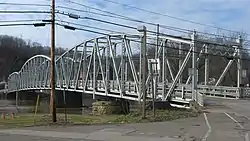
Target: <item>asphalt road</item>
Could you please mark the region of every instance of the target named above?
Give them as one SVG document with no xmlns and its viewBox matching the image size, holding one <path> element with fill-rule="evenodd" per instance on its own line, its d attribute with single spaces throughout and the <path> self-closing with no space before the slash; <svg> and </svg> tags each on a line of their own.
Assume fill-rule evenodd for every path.
<svg viewBox="0 0 250 141">
<path fill-rule="evenodd" d="M 18 129 L 0 130 L 0 140 L 3 141 L 15 140 L 22 141 L 60 141 L 93 141 L 144 141 L 249 141 L 250 127 L 250 100 L 235 100 L 213 99 L 207 99 L 208 105 L 205 113 L 195 118 L 181 119 L 169 122 L 147 123 L 120 125 L 107 125 L 85 126 L 50 127 L 33 127 Z"/>
</svg>

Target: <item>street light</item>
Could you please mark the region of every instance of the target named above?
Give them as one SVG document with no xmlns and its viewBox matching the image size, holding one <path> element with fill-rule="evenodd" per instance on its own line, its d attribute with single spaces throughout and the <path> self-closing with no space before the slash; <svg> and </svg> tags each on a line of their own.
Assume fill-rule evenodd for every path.
<svg viewBox="0 0 250 141">
<path fill-rule="evenodd" d="M 76 30 L 76 28 L 72 26 L 66 25 L 64 25 L 64 28 L 67 29 L 72 30 Z"/>
<path fill-rule="evenodd" d="M 33 23 L 34 27 L 41 27 L 42 25 L 42 27 L 46 25 L 46 23 L 34 23 L 34 25 Z"/>
</svg>

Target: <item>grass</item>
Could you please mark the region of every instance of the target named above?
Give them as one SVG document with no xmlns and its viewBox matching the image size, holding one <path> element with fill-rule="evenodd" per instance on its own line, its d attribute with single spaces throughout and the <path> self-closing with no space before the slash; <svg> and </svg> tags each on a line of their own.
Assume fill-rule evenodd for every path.
<svg viewBox="0 0 250 141">
<path fill-rule="evenodd" d="M 33 117 L 30 113 L 29 115 L 19 115 L 14 117 L 16 118 L 12 118 L 9 116 L 7 114 L 5 119 L 2 119 L 1 117 L 0 122 L 0 128 L 13 128 L 18 127 L 29 126 L 33 126 L 34 124 L 34 115 Z M 39 118 L 39 116 L 36 117 Z"/>
<path fill-rule="evenodd" d="M 57 118 L 58 122 L 54 125 L 68 125 L 80 124 L 84 125 L 105 124 L 119 124 L 132 123 L 151 122 L 168 121 L 183 118 L 191 117 L 195 117 L 199 115 L 199 113 L 191 110 L 177 109 L 173 109 L 169 110 L 157 110 L 156 112 L 156 116 L 154 117 L 152 112 L 147 112 L 146 120 L 141 118 L 142 117 L 140 113 L 136 112 L 131 113 L 127 115 L 90 115 L 92 114 L 86 115 L 82 115 L 68 114 L 67 116 L 68 122 L 65 122 L 63 114 L 57 114 Z M 0 128 L 15 128 L 28 126 L 49 125 L 53 125 L 51 121 L 52 117 L 48 115 L 40 114 L 36 115 L 35 122 L 34 121 L 34 115 L 30 114 L 25 114 L 21 115 L 18 115 L 13 119 L 8 116 L 4 119 L 0 119 Z"/>
</svg>

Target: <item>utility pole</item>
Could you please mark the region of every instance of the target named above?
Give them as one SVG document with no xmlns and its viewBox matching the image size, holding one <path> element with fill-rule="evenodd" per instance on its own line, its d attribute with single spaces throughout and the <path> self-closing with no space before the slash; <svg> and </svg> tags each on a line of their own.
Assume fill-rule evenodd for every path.
<svg viewBox="0 0 250 141">
<path fill-rule="evenodd" d="M 140 74 L 141 80 L 141 91 L 140 95 L 142 92 L 143 96 L 143 100 L 142 111 L 143 109 L 142 114 L 142 118 L 146 118 L 146 85 L 145 87 L 146 83 L 146 39 L 147 41 L 146 32 L 146 27 L 144 26 L 140 27 L 139 26 L 137 30 L 140 32 L 143 32 L 143 35 L 141 49 L 141 62 L 140 62 L 142 70 Z"/>
<path fill-rule="evenodd" d="M 50 82 L 51 86 L 50 103 L 50 112 L 52 115 L 52 121 L 55 122 L 56 122 L 56 115 L 55 98 L 55 53 L 54 55 L 55 47 L 55 0 L 52 0 L 51 13 L 51 50 L 50 54 L 51 56 L 51 65 L 50 72 L 51 70 Z"/>
</svg>

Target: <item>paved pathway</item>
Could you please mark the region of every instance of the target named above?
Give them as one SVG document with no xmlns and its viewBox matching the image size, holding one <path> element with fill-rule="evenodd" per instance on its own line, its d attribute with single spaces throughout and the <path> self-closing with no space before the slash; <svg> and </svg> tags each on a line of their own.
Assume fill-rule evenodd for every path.
<svg viewBox="0 0 250 141">
<path fill-rule="evenodd" d="M 0 141 L 8 141 L 12 140 L 25 141 L 73 141 L 122 141 L 249 141 L 250 125 L 250 100 L 235 101 L 219 99 L 208 100 L 211 104 L 208 107 L 207 112 L 196 118 L 181 119 L 169 122 L 147 123 L 120 125 L 75 126 L 59 127 L 32 127 L 20 129 L 0 130 Z"/>
</svg>

